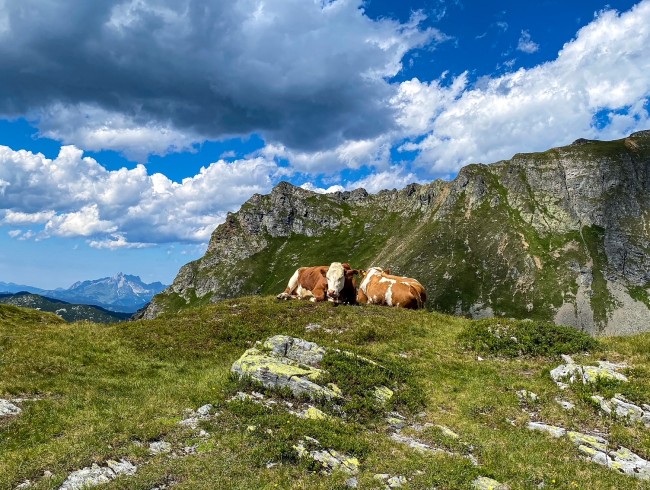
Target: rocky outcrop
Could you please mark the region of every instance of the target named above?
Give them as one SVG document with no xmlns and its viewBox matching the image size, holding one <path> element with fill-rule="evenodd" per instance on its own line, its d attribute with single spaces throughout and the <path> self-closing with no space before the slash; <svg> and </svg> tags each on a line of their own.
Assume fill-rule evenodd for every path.
<svg viewBox="0 0 650 490">
<path fill-rule="evenodd" d="M 313 399 L 334 399 L 340 397 L 331 387 L 322 386 L 317 383 L 318 379 L 322 377 L 323 371 L 317 367 L 326 351 L 315 343 L 287 336 L 279 335 L 267 339 L 261 349 L 255 348 L 250 348 L 233 364 L 231 371 L 241 377 L 248 377 L 271 389 L 289 389 L 295 397 L 305 395 Z"/>
<path fill-rule="evenodd" d="M 564 355 L 562 357 L 565 363 L 558 366 L 549 372 L 551 377 L 561 389 L 566 389 L 569 385 L 579 381 L 585 384 L 597 382 L 599 379 L 608 380 L 613 380 L 623 382 L 627 382 L 628 378 L 619 371 L 628 367 L 624 364 L 618 364 L 607 361 L 597 361 L 598 366 L 588 365 L 577 365 L 570 356 Z"/>
<path fill-rule="evenodd" d="M 167 310 L 248 294 L 278 294 L 297 266 L 323 264 L 335 261 L 350 262 L 354 267 L 367 268 L 374 265 L 389 267 L 401 274 L 417 278 L 427 287 L 430 308 L 476 317 L 499 315 L 553 320 L 596 334 L 629 334 L 650 329 L 650 132 L 643 131 L 613 142 L 585 141 L 540 153 L 515 155 L 512 159 L 489 165 L 468 165 L 451 182 L 438 181 L 370 195 L 364 189 L 321 195 L 282 182 L 268 195 L 255 195 L 214 231 L 205 257 L 183 267 L 171 287 L 154 299 L 143 315 L 150 319 Z"/>
<path fill-rule="evenodd" d="M 615 449 L 605 438 L 598 436 L 586 434 L 574 431 L 568 431 L 564 428 L 536 422 L 529 422 L 528 427 L 531 430 L 546 432 L 556 438 L 567 436 L 571 442 L 578 446 L 578 450 L 587 458 L 596 463 L 610 468 L 624 474 L 644 480 L 650 479 L 650 462 L 642 458 L 628 449 L 622 446 Z"/>
</svg>

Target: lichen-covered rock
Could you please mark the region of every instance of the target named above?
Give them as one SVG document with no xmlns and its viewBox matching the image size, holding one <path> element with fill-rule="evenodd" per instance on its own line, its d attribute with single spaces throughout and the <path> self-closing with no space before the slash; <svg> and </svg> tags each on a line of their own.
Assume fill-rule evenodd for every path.
<svg viewBox="0 0 650 490">
<path fill-rule="evenodd" d="M 537 402 L 539 398 L 537 394 L 534 393 L 523 389 L 516 392 L 517 396 L 522 403 L 533 403 Z"/>
<path fill-rule="evenodd" d="M 650 427 L 650 406 L 644 404 L 643 407 L 633 404 L 624 399 L 619 393 L 609 400 L 604 399 L 602 396 L 597 395 L 590 397 L 594 402 L 598 403 L 602 411 L 609 415 L 628 423 L 633 424 L 638 422 L 643 423 L 646 427 Z"/>
<path fill-rule="evenodd" d="M 473 488 L 477 490 L 508 490 L 507 486 L 493 479 L 486 477 L 477 477 L 472 483 Z"/>
<path fill-rule="evenodd" d="M 100 466 L 96 464 L 71 473 L 59 488 L 59 490 L 79 490 L 109 482 L 121 475 L 132 475 L 136 473 L 138 467 L 125 460 L 115 461 L 109 460 L 105 466 Z"/>
<path fill-rule="evenodd" d="M 302 418 L 316 420 L 326 420 L 329 416 L 316 407 L 310 406 L 303 411 L 298 413 L 298 416 Z"/>
<path fill-rule="evenodd" d="M 565 435 L 577 446 L 579 451 L 593 461 L 597 463 L 618 471 L 622 473 L 646 480 L 650 478 L 650 462 L 642 458 L 628 449 L 622 446 L 615 450 L 610 445 L 608 441 L 602 437 L 582 433 L 574 431 L 568 431 L 563 428 L 545 424 L 532 422 L 528 424 L 528 428 L 532 430 L 540 430 L 548 433 L 555 437 L 561 437 Z"/>
<path fill-rule="evenodd" d="M 436 423 L 435 427 L 440 430 L 442 434 L 446 437 L 457 440 L 461 437 L 455 432 L 449 428 L 443 425 L 437 424 Z"/>
<path fill-rule="evenodd" d="M 407 484 L 407 480 L 405 476 L 397 475 L 399 476 L 395 476 L 388 478 L 387 483 L 388 487 L 392 489 L 393 488 L 399 488 L 403 487 L 403 485 Z"/>
<path fill-rule="evenodd" d="M 21 409 L 9 401 L 4 399 L 0 399 L 0 417 L 20 414 L 22 411 Z"/>
<path fill-rule="evenodd" d="M 149 444 L 149 452 L 153 455 L 162 454 L 171 452 L 172 448 L 171 443 L 164 441 L 155 441 Z"/>
<path fill-rule="evenodd" d="M 309 458 L 320 463 L 324 470 L 327 472 L 338 470 L 354 475 L 358 474 L 360 464 L 357 458 L 348 456 L 333 449 L 313 449 L 311 448 L 320 446 L 319 442 L 312 438 L 306 438 L 293 447 L 297 451 L 299 458 Z"/>
<path fill-rule="evenodd" d="M 387 387 L 383 386 L 375 387 L 374 394 L 376 400 L 382 405 L 387 404 L 391 400 L 394 395 L 394 391 Z"/>
<path fill-rule="evenodd" d="M 628 367 L 624 364 L 617 364 L 606 361 L 598 361 L 598 366 L 584 365 L 577 365 L 570 356 L 562 355 L 564 363 L 551 370 L 550 374 L 553 380 L 563 389 L 567 387 L 567 383 L 571 384 L 580 381 L 585 384 L 589 383 L 593 383 L 600 379 L 618 380 L 624 382 L 628 381 L 627 377 L 618 371 Z"/>
<path fill-rule="evenodd" d="M 276 335 L 266 340 L 263 345 L 265 349 L 272 351 L 275 355 L 293 360 L 303 364 L 316 367 L 320 364 L 326 352 L 326 349 L 313 342 L 310 342 L 305 340 L 284 335 Z"/>
<path fill-rule="evenodd" d="M 276 336 L 268 339 L 264 344 L 265 350 L 250 347 L 232 366 L 231 371 L 241 376 L 250 377 L 270 389 L 288 389 L 296 396 L 306 395 L 313 399 L 322 398 L 331 399 L 338 398 L 340 395 L 330 388 L 315 383 L 322 376 L 322 371 L 317 366 L 325 352 L 323 348 L 314 343 L 286 336 Z M 305 359 L 308 363 L 301 362 L 296 359 Z"/>
</svg>

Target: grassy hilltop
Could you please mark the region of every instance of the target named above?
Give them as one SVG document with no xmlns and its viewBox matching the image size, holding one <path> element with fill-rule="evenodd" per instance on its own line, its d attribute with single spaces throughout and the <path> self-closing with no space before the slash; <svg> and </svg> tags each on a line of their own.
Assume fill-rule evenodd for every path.
<svg viewBox="0 0 650 490">
<path fill-rule="evenodd" d="M 650 457 L 650 432 L 601 415 L 588 398 L 595 389 L 604 394 L 622 393 L 634 403 L 650 402 L 650 334 L 596 341 L 576 331 L 533 322 L 488 320 L 474 321 L 427 311 L 407 311 L 378 307 L 342 307 L 304 302 L 279 302 L 270 296 L 228 300 L 149 320 L 107 325 L 84 322 L 67 324 L 55 315 L 0 305 L 0 399 L 21 399 L 22 414 L 0 418 L 0 488 L 12 489 L 28 478 L 35 489 L 58 488 L 70 472 L 95 463 L 125 459 L 138 466 L 136 475 L 122 476 L 98 488 L 150 489 L 163 485 L 176 489 L 252 488 L 341 489 L 349 475 L 337 471 L 325 477 L 317 464 L 298 458 L 294 445 L 308 436 L 359 461 L 358 488 L 386 488 L 374 474 L 402 475 L 410 479 L 403 488 L 464 489 L 478 476 L 489 476 L 515 489 L 554 488 L 647 488 L 647 483 L 584 460 L 570 441 L 527 430 L 527 421 L 538 420 L 575 430 L 606 433 L 611 444 L 625 446 L 644 458 Z M 248 400 L 227 401 L 239 391 L 250 393 L 253 387 L 230 376 L 230 367 L 247 348 L 275 334 L 289 335 L 358 354 L 377 362 L 379 366 L 360 364 L 356 357 L 333 354 L 323 360 L 328 375 L 344 389 L 343 418 L 331 403 L 315 403 L 329 418 L 322 420 L 301 419 L 289 413 L 283 402 L 302 403 L 283 393 L 266 392 L 264 396 L 277 402 L 269 408 Z M 558 352 L 572 352 L 575 360 L 589 365 L 599 359 L 628 363 L 629 384 L 608 382 L 561 391 L 550 378 L 548 371 L 561 363 Z M 407 418 L 404 433 L 447 452 L 419 452 L 390 438 L 385 416 L 392 409 Z M 392 386 L 396 396 L 380 409 L 368 399 L 369 387 L 380 383 Z M 208 403 L 214 405 L 211 418 L 200 421 L 196 431 L 178 424 L 188 413 Z M 515 343 L 506 336 L 495 343 L 485 334 L 498 324 L 518 336 Z M 173 454 L 150 455 L 149 443 L 162 440 L 170 442 Z M 521 388 L 538 394 L 539 400 L 521 403 L 516 393 Z M 555 402 L 557 396 L 576 404 L 574 411 L 566 411 Z M 457 433 L 456 439 L 438 425 Z"/>
</svg>

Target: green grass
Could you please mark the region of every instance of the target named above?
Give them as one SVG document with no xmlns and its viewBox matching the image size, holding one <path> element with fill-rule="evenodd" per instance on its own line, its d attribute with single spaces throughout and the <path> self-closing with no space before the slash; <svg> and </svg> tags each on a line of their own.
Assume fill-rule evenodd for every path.
<svg viewBox="0 0 650 490">
<path fill-rule="evenodd" d="M 646 457 L 650 456 L 650 438 L 645 430 L 602 418 L 578 390 L 560 391 L 547 374 L 560 361 L 548 356 L 488 356 L 480 362 L 475 351 L 464 349 L 459 336 L 477 323 L 433 312 L 371 307 L 343 307 L 305 302 L 280 302 L 271 297 L 234 299 L 147 321 L 105 325 L 87 323 L 65 324 L 52 315 L 0 306 L 0 398 L 26 397 L 21 416 L 0 419 L 0 488 L 13 488 L 27 478 L 36 481 L 35 489 L 58 488 L 68 472 L 113 458 L 126 458 L 140 466 L 136 476 L 124 477 L 100 488 L 145 490 L 167 482 L 179 489 L 250 488 L 343 489 L 345 474 L 322 476 L 314 464 L 297 458 L 293 445 L 308 435 L 328 447 L 360 459 L 359 488 L 382 488 L 372 476 L 380 472 L 411 477 L 408 488 L 468 489 L 476 476 L 490 476 L 517 489 L 552 488 L 591 488 L 646 488 L 646 484 L 581 459 L 572 444 L 524 429 L 530 417 L 521 408 L 515 392 L 523 388 L 540 395 L 535 408 L 541 420 L 573 429 L 609 431 L 615 441 Z M 233 362 L 257 341 L 276 334 L 292 335 L 378 361 L 380 367 L 330 352 L 324 362 L 328 375 L 348 394 L 343 403 L 346 416 L 323 421 L 300 419 L 285 412 L 281 393 L 276 396 L 278 404 L 272 410 L 249 402 L 227 402 L 234 392 L 248 387 L 228 374 Z M 629 338 L 603 339 L 588 357 L 576 356 L 576 360 L 592 362 L 599 358 L 630 363 L 630 384 L 621 388 L 630 398 L 650 400 L 650 334 Z M 450 439 L 433 426 L 411 434 L 430 444 L 457 452 L 457 456 L 418 453 L 391 440 L 381 412 L 368 404 L 368 390 L 380 383 L 395 390 L 395 399 L 385 410 L 397 410 L 414 423 L 444 424 L 460 435 L 458 440 Z M 200 425 L 212 435 L 204 440 L 178 425 L 188 407 L 193 409 L 211 402 L 220 415 Z M 196 454 L 178 458 L 148 455 L 147 443 L 164 438 L 176 448 L 197 444 Z M 576 346 L 584 337 L 569 338 L 561 330 L 542 338 Z M 578 405 L 573 413 L 562 410 L 553 399 L 565 397 Z M 471 451 L 481 463 L 476 468 L 463 455 Z M 320 330 L 305 332 L 309 322 L 321 324 Z M 55 473 L 51 481 L 40 478 L 45 470 Z M 333 416 L 333 407 L 321 406 Z M 267 469 L 268 462 L 280 463 Z"/>
</svg>

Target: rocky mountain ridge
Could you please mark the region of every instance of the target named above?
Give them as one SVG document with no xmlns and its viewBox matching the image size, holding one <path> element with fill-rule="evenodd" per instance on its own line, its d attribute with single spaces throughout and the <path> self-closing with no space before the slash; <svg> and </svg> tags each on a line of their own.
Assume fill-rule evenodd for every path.
<svg viewBox="0 0 650 490">
<path fill-rule="evenodd" d="M 268 294 L 280 291 L 296 267 L 342 260 L 361 268 L 380 265 L 419 279 L 427 288 L 430 308 L 474 317 L 499 316 L 550 319 L 596 334 L 631 333 L 650 330 L 650 131 L 640 131 L 616 142 L 578 140 L 571 145 L 538 153 L 522 154 L 490 165 L 474 164 L 463 168 L 454 180 L 433 182 L 370 195 L 364 189 L 321 195 L 282 182 L 268 195 L 254 195 L 214 231 L 205 257 L 182 267 L 172 286 L 156 297 L 143 314 L 150 319 L 167 310 L 248 294 Z"/>
</svg>

